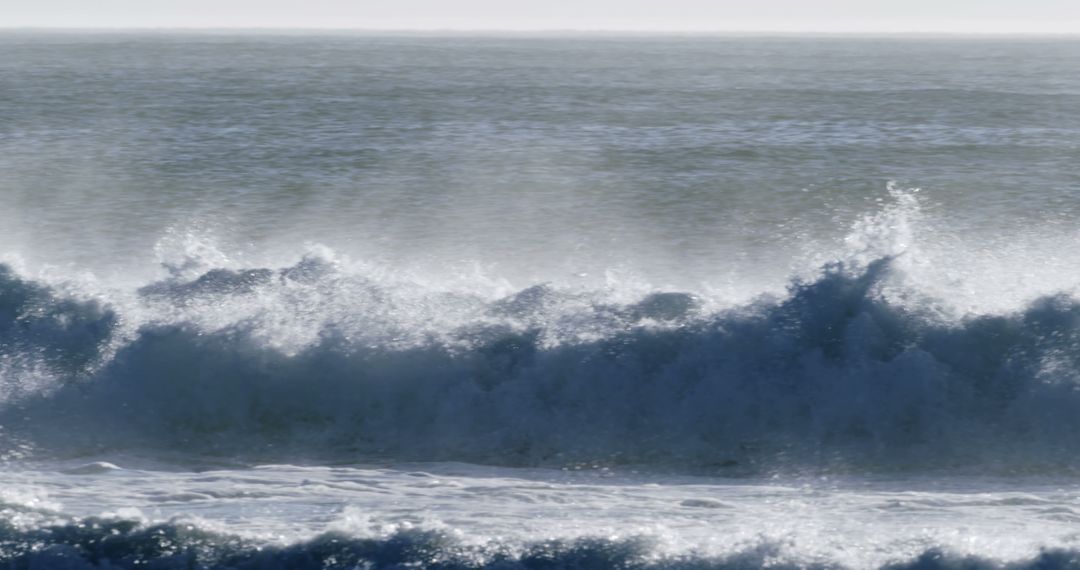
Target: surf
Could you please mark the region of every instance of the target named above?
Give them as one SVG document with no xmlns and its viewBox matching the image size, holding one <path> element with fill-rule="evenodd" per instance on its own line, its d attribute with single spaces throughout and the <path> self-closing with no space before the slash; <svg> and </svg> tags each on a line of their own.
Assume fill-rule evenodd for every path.
<svg viewBox="0 0 1080 570">
<path fill-rule="evenodd" d="M 883 238 L 879 228 L 918 205 L 901 193 L 896 206 L 856 225 L 857 254 L 791 280 L 783 293 L 764 293 L 745 303 L 719 308 L 697 292 L 657 291 L 633 297 L 540 284 L 500 296 L 425 288 L 352 272 L 326 251 L 283 267 L 176 269 L 111 301 L 102 294 L 90 299 L 0 266 L 0 345 L 3 373 L 0 425 L 13 441 L 42 453 L 83 454 L 117 449 L 174 450 L 206 454 L 346 460 L 466 461 L 494 465 L 639 465 L 752 473 L 780 469 L 923 469 L 1074 470 L 1079 443 L 1080 302 L 1066 292 L 1041 296 L 1010 312 L 947 315 L 929 295 L 897 295 L 910 251 L 880 246 L 912 239 L 906 227 Z"/>
</svg>

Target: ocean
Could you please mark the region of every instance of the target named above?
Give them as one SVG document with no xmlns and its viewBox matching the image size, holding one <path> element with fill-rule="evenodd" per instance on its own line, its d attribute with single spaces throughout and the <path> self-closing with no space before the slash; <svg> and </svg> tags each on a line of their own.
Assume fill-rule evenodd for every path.
<svg viewBox="0 0 1080 570">
<path fill-rule="evenodd" d="M 1080 39 L 1036 36 L 830 36 L 224 32 L 51 32 L 0 32 L 0 568 L 81 568 L 810 569 L 1080 568 Z"/>
</svg>

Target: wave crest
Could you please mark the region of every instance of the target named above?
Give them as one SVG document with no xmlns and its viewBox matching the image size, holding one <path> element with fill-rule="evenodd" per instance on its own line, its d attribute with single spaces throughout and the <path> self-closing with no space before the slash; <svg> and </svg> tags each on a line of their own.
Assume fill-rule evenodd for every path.
<svg viewBox="0 0 1080 570">
<path fill-rule="evenodd" d="M 148 320 L 124 341 L 104 351 L 118 318 L 112 310 L 60 297 L 3 269 L 5 311 L 0 322 L 5 356 L 33 354 L 49 363 L 56 382 L 51 390 L 27 391 L 0 403 L 0 424 L 47 449 L 79 446 L 91 449 L 144 446 L 217 453 L 330 455 L 355 459 L 461 460 L 510 465 L 603 462 L 759 469 L 788 465 L 931 466 L 1075 467 L 1080 423 L 1080 303 L 1068 296 L 1043 297 L 1019 312 L 947 321 L 916 305 L 899 306 L 880 294 L 894 258 L 884 258 L 857 268 L 830 263 L 816 280 L 795 281 L 784 298 L 765 298 L 738 308 L 708 314 L 694 295 L 659 292 L 627 305 L 538 285 L 497 301 L 450 294 L 402 300 L 395 291 L 368 281 L 347 281 L 335 267 L 309 260 L 282 270 L 211 271 L 190 281 L 170 280 L 140 289 L 145 302 L 170 307 L 247 305 L 245 316 L 211 326 L 197 319 Z M 339 295 L 359 294 L 359 310 L 306 321 L 312 332 L 304 343 L 285 350 L 267 337 L 268 318 L 249 308 L 253 299 L 284 300 L 282 290 L 293 296 L 293 311 L 307 310 L 314 294 L 340 303 Z M 424 319 L 442 302 L 456 310 L 454 327 Z M 6 372 L 6 383 L 19 380 L 18 372 Z"/>
</svg>

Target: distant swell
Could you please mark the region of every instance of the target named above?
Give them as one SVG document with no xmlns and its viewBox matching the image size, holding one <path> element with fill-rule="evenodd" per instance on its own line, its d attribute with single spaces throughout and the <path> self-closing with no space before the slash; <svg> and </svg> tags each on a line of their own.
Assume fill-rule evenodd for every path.
<svg viewBox="0 0 1080 570">
<path fill-rule="evenodd" d="M 0 520 L 0 565 L 10 568 L 62 568 L 75 570 L 99 568 L 218 569 L 250 570 L 269 569 L 393 568 L 535 570 L 618 568 L 630 570 L 775 568 L 782 569 L 844 569 L 844 565 L 814 558 L 804 559 L 797 553 L 787 552 L 784 544 L 767 542 L 725 555 L 671 554 L 658 553 L 650 540 L 589 538 L 545 541 L 522 545 L 501 544 L 469 545 L 446 533 L 416 529 L 402 530 L 380 538 L 358 538 L 338 533 L 326 533 L 308 541 L 287 545 L 269 544 L 203 530 L 196 525 L 180 521 L 150 525 L 125 520 L 92 518 L 22 530 Z M 914 558 L 887 563 L 880 568 L 891 570 L 939 570 L 954 569 L 1051 570 L 1080 568 L 1080 551 L 1048 550 L 1028 560 L 1001 561 L 975 556 L 954 555 L 939 549 L 929 549 Z"/>
<path fill-rule="evenodd" d="M 924 301 L 899 305 L 883 298 L 878 287 L 891 270 L 888 258 L 860 268 L 827 265 L 816 280 L 793 283 L 784 298 L 764 298 L 740 308 L 708 313 L 694 295 L 661 292 L 627 305 L 539 285 L 498 301 L 459 295 L 404 297 L 395 288 L 343 273 L 331 263 L 310 258 L 288 269 L 210 270 L 195 278 L 174 278 L 141 288 L 136 297 L 150 316 L 136 322 L 122 307 L 77 300 L 0 268 L 0 430 L 43 453 L 144 448 L 271 457 L 283 453 L 342 459 L 462 460 L 507 465 L 563 465 L 581 462 L 652 464 L 740 470 L 809 465 L 889 468 L 981 466 L 1023 470 L 1080 467 L 1080 302 L 1064 295 L 1041 298 L 1017 313 L 951 321 L 936 315 Z"/>
</svg>

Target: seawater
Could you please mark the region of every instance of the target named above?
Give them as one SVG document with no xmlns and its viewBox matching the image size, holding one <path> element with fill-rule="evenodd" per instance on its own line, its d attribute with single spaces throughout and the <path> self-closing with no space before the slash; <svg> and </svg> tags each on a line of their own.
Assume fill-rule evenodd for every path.
<svg viewBox="0 0 1080 570">
<path fill-rule="evenodd" d="M 1080 41 L 1049 37 L 836 37 L 8 32 L 0 33 L 0 565 L 15 568 L 609 568 L 1057 568 L 1079 566 L 1080 338 Z"/>
</svg>

